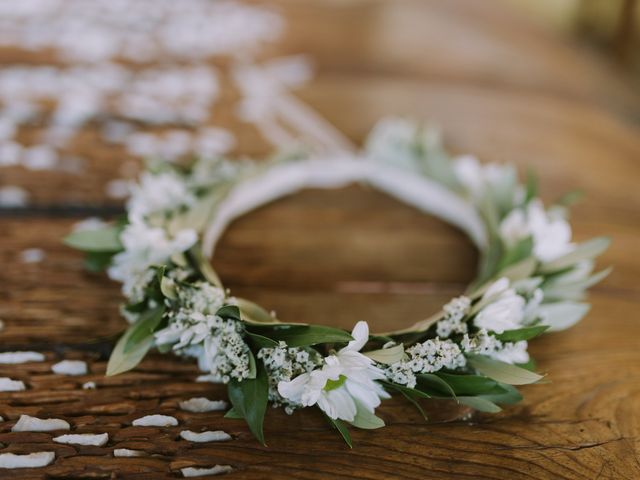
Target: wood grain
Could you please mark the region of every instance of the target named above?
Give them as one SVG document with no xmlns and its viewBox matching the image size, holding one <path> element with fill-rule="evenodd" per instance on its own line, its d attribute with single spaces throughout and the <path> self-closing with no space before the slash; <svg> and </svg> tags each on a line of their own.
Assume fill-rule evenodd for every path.
<svg viewBox="0 0 640 480">
<path fill-rule="evenodd" d="M 589 196 L 573 213 L 574 236 L 579 241 L 599 234 L 611 235 L 613 243 L 600 265 L 614 265 L 614 273 L 593 291 L 591 313 L 574 329 L 533 341 L 531 351 L 551 383 L 524 387 L 525 401 L 496 415 L 468 414 L 450 402 L 425 402 L 430 423 L 398 398 L 386 403 L 379 412 L 389 426 L 376 432 L 353 431 L 355 448 L 349 451 L 315 411 L 303 411 L 289 417 L 277 410 L 269 411 L 265 428 L 269 447 L 260 447 L 241 422 L 222 418 L 222 412 L 195 414 L 178 410 L 177 402 L 195 396 L 225 399 L 222 386 L 193 382 L 198 373 L 193 363 L 154 355 L 133 372 L 112 378 L 103 377 L 108 342 L 90 344 L 97 334 L 113 335 L 125 326 L 118 314 L 119 287 L 102 276 L 83 272 L 81 255 L 61 245 L 60 239 L 84 213 L 118 210 L 119 204 L 104 195 L 104 186 L 128 160 L 121 153 L 100 143 L 89 128 L 76 145 L 90 160 L 82 174 L 0 169 L 0 183 L 18 184 L 34 191 L 35 209 L 0 212 L 0 314 L 6 328 L 0 332 L 0 349 L 37 349 L 47 353 L 47 362 L 14 366 L 0 365 L 0 374 L 25 381 L 28 391 L 0 394 L 0 452 L 56 451 L 56 462 L 45 469 L 0 471 L 0 478 L 112 478 L 159 479 L 180 477 L 179 468 L 228 464 L 234 468 L 229 479 L 314 479 L 337 478 L 380 479 L 640 479 L 640 325 L 637 312 L 640 305 L 640 198 L 637 185 L 640 174 L 640 106 L 636 92 L 590 54 L 543 31 L 496 3 L 467 1 L 436 2 L 359 0 L 346 2 L 277 0 L 274 4 L 289 18 L 289 35 L 270 54 L 309 52 L 318 58 L 319 78 L 298 93 L 355 141 L 360 143 L 377 118 L 387 114 L 404 114 L 441 124 L 447 144 L 456 152 L 472 152 L 487 160 L 515 162 L 522 169 L 532 165 L 539 174 L 544 198 L 550 201 L 569 189 L 582 188 Z M 257 300 L 286 319 L 348 327 L 366 318 L 376 331 L 408 325 L 436 310 L 443 302 L 463 289 L 472 276 L 477 254 L 459 231 L 368 189 L 351 187 L 331 192 L 310 190 L 267 206 L 235 222 L 222 239 L 213 262 L 228 287 L 235 293 Z M 106 447 L 79 447 L 53 443 L 50 433 L 11 433 L 11 427 L 21 414 L 66 418 L 77 432 L 110 433 Z M 241 153 L 261 153 L 266 148 L 248 126 L 232 123 L 233 92 L 222 100 L 222 114 L 238 135 Z M 178 438 L 182 429 L 228 431 L 234 439 L 224 443 L 192 444 Z M 78 378 L 51 374 L 50 365 L 63 358 L 87 359 L 91 373 Z M 181 426 L 161 429 L 130 426 L 135 417 L 160 412 L 178 417 Z M 47 252 L 41 264 L 23 264 L 19 253 L 34 246 Z M 142 449 L 149 457 L 113 459 L 114 448 Z M 96 381 L 98 390 L 81 390 L 85 381 Z M 18 60 L 0 53 L 0 62 Z"/>
</svg>

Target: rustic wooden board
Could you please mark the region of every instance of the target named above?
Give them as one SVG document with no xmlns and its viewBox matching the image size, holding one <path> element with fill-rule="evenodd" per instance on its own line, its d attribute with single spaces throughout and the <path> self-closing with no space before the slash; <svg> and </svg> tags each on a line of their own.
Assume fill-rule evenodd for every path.
<svg viewBox="0 0 640 480">
<path fill-rule="evenodd" d="M 183 467 L 228 464 L 235 468 L 230 478 L 323 478 L 634 479 L 640 477 L 640 325 L 636 311 L 640 305 L 640 197 L 637 186 L 640 175 L 639 105 L 636 94 L 592 57 L 493 4 L 458 0 L 451 2 L 315 1 L 278 0 L 276 4 L 290 17 L 290 34 L 275 53 L 309 52 L 318 56 L 319 78 L 298 93 L 358 143 L 378 117 L 391 113 L 411 115 L 441 124 L 448 145 L 457 152 L 475 152 L 482 158 L 536 167 L 547 201 L 572 188 L 583 188 L 589 196 L 573 213 L 576 239 L 609 233 L 614 243 L 600 264 L 616 266 L 613 275 L 594 289 L 592 311 L 578 327 L 534 341 L 530 350 L 551 383 L 524 387 L 525 401 L 496 415 L 476 415 L 461 421 L 462 410 L 452 403 L 424 403 L 432 421 L 426 424 L 412 408 L 396 398 L 379 410 L 389 427 L 375 432 L 353 432 L 356 449 L 349 451 L 316 412 L 299 412 L 290 417 L 277 410 L 267 412 L 267 449 L 258 445 L 241 422 L 221 418 L 223 413 L 193 414 L 178 410 L 177 401 L 196 396 L 224 399 L 222 386 L 192 382 L 198 372 L 193 364 L 169 357 L 152 356 L 133 372 L 114 378 L 104 378 L 106 343 L 90 344 L 97 334 L 115 335 L 125 324 L 118 315 L 119 287 L 101 276 L 83 272 L 81 256 L 58 241 L 86 213 L 119 206 L 103 192 L 106 181 L 121 176 L 122 152 L 95 145 L 95 133 L 88 130 L 77 146 L 91 161 L 82 175 L 1 169 L 0 183 L 20 184 L 33 191 L 36 209 L 2 213 L 0 227 L 0 317 L 7 327 L 0 333 L 1 348 L 36 348 L 47 353 L 46 363 L 0 367 L 0 375 L 24 380 L 28 391 L 0 395 L 0 448 L 12 452 L 56 451 L 57 461 L 45 469 L 0 472 L 0 478 L 176 478 Z M 455 229 L 367 189 L 352 187 L 333 192 L 309 191 L 267 206 L 237 221 L 222 239 L 213 264 L 232 291 L 275 309 L 282 318 L 348 327 L 364 318 L 377 330 L 409 324 L 433 312 L 446 300 L 464 289 L 472 274 L 476 256 L 470 243 Z M 109 432 L 110 440 L 106 447 L 75 447 L 53 443 L 49 433 L 10 433 L 11 427 L 21 413 L 67 419 L 78 432 Z M 78 378 L 52 375 L 49 365 L 63 358 L 83 358 L 90 363 L 90 374 Z M 191 444 L 178 438 L 180 430 L 227 430 L 234 438 L 225 443 Z M 177 416 L 181 426 L 163 429 L 130 427 L 134 417 L 160 412 Z M 241 152 L 256 153 L 266 150 L 252 130 L 237 126 Z M 47 257 L 39 264 L 23 264 L 19 253 L 32 247 L 43 248 Z M 142 449 L 152 456 L 132 459 L 113 459 L 113 448 Z M 81 390 L 82 382 L 96 381 L 98 390 Z"/>
</svg>

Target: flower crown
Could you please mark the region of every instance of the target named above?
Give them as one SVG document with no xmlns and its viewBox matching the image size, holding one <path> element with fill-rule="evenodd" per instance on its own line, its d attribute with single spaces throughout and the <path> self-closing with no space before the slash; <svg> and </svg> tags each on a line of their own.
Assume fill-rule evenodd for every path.
<svg viewBox="0 0 640 480">
<path fill-rule="evenodd" d="M 267 162 L 198 160 L 186 167 L 170 163 L 151 163 L 132 190 L 125 220 L 77 229 L 66 238 L 66 244 L 86 252 L 87 267 L 94 271 L 106 269 L 110 278 L 121 282 L 126 300 L 121 310 L 130 325 L 113 350 L 106 373 L 111 376 L 133 369 L 152 348 L 196 359 L 210 380 L 226 383 L 232 408 L 225 416 L 245 419 L 254 436 L 264 444 L 263 421 L 268 403 L 291 412 L 299 408 L 317 406 L 350 446 L 351 442 L 346 423 L 365 430 L 385 426 L 374 411 L 391 392 L 401 394 L 420 410 L 420 399 L 451 399 L 480 411 L 497 412 L 501 405 L 515 403 L 523 398 L 514 386 L 533 383 L 541 379 L 527 351 L 529 340 L 544 333 L 568 328 L 584 317 L 590 306 L 582 301 L 586 290 L 606 276 L 610 269 L 594 273 L 594 259 L 608 247 L 608 238 L 596 238 L 581 244 L 572 243 L 566 208 L 577 196 L 571 193 L 546 210 L 538 198 L 535 179 L 530 175 L 525 185 L 519 183 L 513 165 L 480 164 L 473 156 L 452 158 L 443 148 L 438 133 L 402 119 L 386 119 L 374 128 L 361 155 L 338 155 L 319 157 L 305 153 L 275 158 Z M 325 326 L 283 322 L 253 301 L 230 296 L 207 259 L 226 226 L 235 218 L 267 202 L 309 186 L 331 188 L 354 182 L 364 182 L 425 212 L 441 217 L 465 231 L 480 250 L 479 274 L 465 294 L 449 301 L 438 313 L 406 329 L 372 335 L 365 321 L 358 322 L 351 332 Z"/>
</svg>

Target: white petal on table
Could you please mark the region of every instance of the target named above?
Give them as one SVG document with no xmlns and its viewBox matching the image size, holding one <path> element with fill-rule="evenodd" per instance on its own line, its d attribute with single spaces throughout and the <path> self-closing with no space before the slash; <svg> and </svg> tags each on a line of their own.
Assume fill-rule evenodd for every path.
<svg viewBox="0 0 640 480">
<path fill-rule="evenodd" d="M 36 417 L 32 417 L 28 415 L 21 415 L 17 423 L 12 428 L 12 432 L 43 432 L 59 430 L 70 430 L 70 425 L 67 421 L 60 419 L 41 419 Z"/>
<path fill-rule="evenodd" d="M 8 352 L 0 353 L 0 364 L 18 364 L 30 362 L 41 362 L 45 360 L 45 356 L 41 353 L 33 351 L 18 351 L 16 352 Z"/>
<path fill-rule="evenodd" d="M 179 403 L 180 408 L 183 410 L 196 413 L 215 411 L 219 411 L 226 410 L 228 405 L 227 401 L 221 400 L 213 401 L 203 397 L 196 397 Z"/>
<path fill-rule="evenodd" d="M 227 473 L 231 472 L 234 469 L 228 465 L 216 465 L 211 468 L 198 468 L 190 467 L 181 469 L 181 473 L 182 473 L 184 477 L 197 477 L 209 475 L 215 475 Z"/>
<path fill-rule="evenodd" d="M 134 420 L 132 423 L 133 426 L 154 426 L 161 427 L 174 426 L 178 425 L 178 421 L 175 417 L 157 414 L 153 415 L 148 415 Z"/>
<path fill-rule="evenodd" d="M 95 382 L 91 381 L 87 382 L 86 382 L 82 385 L 82 389 L 87 390 L 92 390 L 97 388 L 97 386 Z"/>
<path fill-rule="evenodd" d="M 232 438 L 229 434 L 223 431 L 207 431 L 199 433 L 188 430 L 180 432 L 180 436 L 184 439 L 193 442 L 201 443 L 206 442 L 211 442 L 226 441 Z"/>
<path fill-rule="evenodd" d="M 0 454 L 0 468 L 8 469 L 23 468 L 34 468 L 48 466 L 55 458 L 55 452 L 38 452 L 24 455 L 9 453 Z"/>
<path fill-rule="evenodd" d="M 18 380 L 14 380 L 10 378 L 6 377 L 0 377 L 0 392 L 7 392 L 22 391 L 26 389 L 25 385 L 22 381 Z"/>
<path fill-rule="evenodd" d="M 51 367 L 52 371 L 57 374 L 74 376 L 83 375 L 87 374 L 87 370 L 88 371 L 86 362 L 78 360 L 64 360 L 57 363 Z"/>
<path fill-rule="evenodd" d="M 114 449 L 113 453 L 114 457 L 141 457 L 149 455 L 145 452 L 140 450 L 134 450 L 123 448 L 119 449 Z"/>
<path fill-rule="evenodd" d="M 81 445 L 100 446 L 104 446 L 108 441 L 109 436 L 106 432 L 101 434 L 67 434 L 55 437 L 53 441 L 57 443 L 68 444 Z"/>
</svg>

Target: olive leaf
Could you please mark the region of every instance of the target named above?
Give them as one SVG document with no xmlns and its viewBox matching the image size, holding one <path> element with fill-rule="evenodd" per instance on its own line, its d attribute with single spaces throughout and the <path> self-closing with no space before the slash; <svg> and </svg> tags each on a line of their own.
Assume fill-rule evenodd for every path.
<svg viewBox="0 0 640 480">
<path fill-rule="evenodd" d="M 353 337 L 347 332 L 343 330 L 331 327 L 326 327 L 318 325 L 293 325 L 289 324 L 263 325 L 253 324 L 255 325 L 247 325 L 247 331 L 258 334 L 276 341 L 285 341 L 289 347 L 301 347 L 327 343 L 340 343 L 352 341 Z"/>
<path fill-rule="evenodd" d="M 544 263 L 538 268 L 541 273 L 550 273 L 566 269 L 581 261 L 591 259 L 599 255 L 607 249 L 612 241 L 607 237 L 597 237 L 580 244 L 572 251 L 550 262 Z"/>
<path fill-rule="evenodd" d="M 511 385 L 521 385 L 534 383 L 542 379 L 543 376 L 514 365 L 499 361 L 483 355 L 467 354 L 467 358 L 470 365 L 480 373 L 499 382 Z"/>
<path fill-rule="evenodd" d="M 379 363 L 389 365 L 397 362 L 403 359 L 404 355 L 404 348 L 403 344 L 399 344 L 389 348 L 385 348 L 362 353 L 366 356 Z"/>
<path fill-rule="evenodd" d="M 120 240 L 121 227 L 111 226 L 97 230 L 81 230 L 75 231 L 66 236 L 63 241 L 66 245 L 76 249 L 88 252 L 117 252 L 122 250 L 123 246 Z"/>
<path fill-rule="evenodd" d="M 541 324 L 549 326 L 549 331 L 558 331 L 566 329 L 572 326 L 582 319 L 590 309 L 589 303 L 581 303 L 569 301 L 563 302 L 556 302 L 541 305 L 538 309 L 538 314 L 541 319 Z"/>
<path fill-rule="evenodd" d="M 528 340 L 532 338 L 536 337 L 543 333 L 550 328 L 548 325 L 538 325 L 536 326 L 526 327 L 518 329 L 504 331 L 503 333 L 495 335 L 497 339 L 503 342 L 515 342 L 524 340 Z"/>
<path fill-rule="evenodd" d="M 496 413 L 502 410 L 498 405 L 487 399 L 482 397 L 472 396 L 463 396 L 458 398 L 459 403 L 460 403 L 475 409 L 476 410 L 489 413 Z"/>
<path fill-rule="evenodd" d="M 373 413 L 368 410 L 360 401 L 356 401 L 356 414 L 353 421 L 349 422 L 354 426 L 361 429 L 375 429 L 380 428 L 385 426 L 385 422 Z"/>
</svg>

